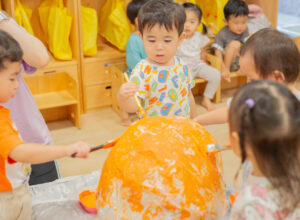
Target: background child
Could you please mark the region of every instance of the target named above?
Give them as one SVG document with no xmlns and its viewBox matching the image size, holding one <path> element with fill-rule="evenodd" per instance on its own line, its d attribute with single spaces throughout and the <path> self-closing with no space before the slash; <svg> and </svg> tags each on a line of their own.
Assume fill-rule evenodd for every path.
<svg viewBox="0 0 300 220">
<path fill-rule="evenodd" d="M 240 66 L 240 70 L 241 74 L 246 75 L 248 82 L 256 80 L 266 79 L 276 81 L 285 85 L 294 93 L 300 101 L 300 92 L 296 90 L 295 83 L 299 75 L 300 69 L 299 64 L 300 56 L 299 51 L 294 41 L 289 36 L 271 28 L 266 28 L 257 32 L 248 39 L 241 49 Z M 225 107 L 200 115 L 194 119 L 203 125 L 217 124 L 226 123 L 228 120 L 228 107 Z"/>
<path fill-rule="evenodd" d="M 238 55 L 240 51 L 241 43 L 243 43 L 249 38 L 249 33 L 247 28 L 248 16 L 249 12 L 247 4 L 242 0 L 229 0 L 224 8 L 224 12 L 225 22 L 226 26 L 219 31 L 215 38 L 215 41 L 212 47 L 215 48 L 215 55 L 223 61 L 221 67 L 221 72 L 222 76 L 225 80 L 230 81 L 230 71 L 235 71 L 239 69 L 238 59 Z"/>
<path fill-rule="evenodd" d="M 23 78 L 23 74 L 18 74 L 19 88 L 15 96 L 6 103 L 0 103 L 10 110 L 12 119 L 16 124 L 22 137 L 25 142 L 35 143 L 45 145 L 49 145 L 53 144 L 51 136 L 43 117 L 38 109 L 34 99 Z M 20 45 L 23 51 L 24 55 L 23 54 L 22 68 L 26 74 L 33 74 L 36 70 L 36 68 L 41 68 L 47 65 L 49 58 L 47 50 L 40 40 L 31 35 L 23 28 L 16 23 L 12 18 L 0 20 L 0 29 L 9 33 Z M 30 185 L 53 181 L 59 177 L 59 169 L 56 169 L 55 163 L 52 161 L 46 163 L 33 165 L 30 180 Z"/>
<path fill-rule="evenodd" d="M 210 66 L 205 63 L 202 58 L 205 53 L 204 48 L 210 40 L 206 35 L 202 34 L 196 30 L 201 23 L 202 12 L 200 8 L 196 5 L 191 3 L 184 3 L 183 6 L 185 9 L 186 17 L 186 21 L 184 26 L 184 30 L 186 37 L 180 46 L 178 47 L 176 55 L 182 58 L 187 64 L 189 68 L 191 75 L 191 79 L 198 78 L 202 78 L 207 80 L 207 85 L 204 92 L 203 97 L 201 104 L 203 106 L 209 111 L 215 109 L 211 102 L 211 100 L 215 94 L 218 87 L 220 83 L 220 74 L 218 70 Z"/>
<path fill-rule="evenodd" d="M 137 19 L 138 13 L 140 9 L 148 0 L 133 0 L 128 4 L 127 9 L 127 16 L 130 20 L 131 24 L 135 26 L 135 30 L 134 31 L 130 36 L 126 46 L 126 62 L 128 69 L 127 73 L 130 77 L 131 72 L 138 62 L 147 57 L 142 40 L 139 35 L 138 28 L 138 21 Z"/>
<path fill-rule="evenodd" d="M 0 175 L 0 219 L 31 219 L 31 198 L 28 187 L 28 182 L 30 171 L 30 165 L 27 163 L 42 163 L 66 156 L 70 156 L 75 153 L 77 157 L 87 158 L 89 151 L 89 145 L 80 142 L 66 146 L 47 146 L 30 143 L 24 143 L 19 135 L 17 130 L 10 118 L 9 114 L 9 110 L 0 105 Z M 18 74 L 20 74 L 21 65 L 23 53 L 18 42 L 5 32 L 0 30 L 0 102 L 5 103 L 16 94 L 19 85 L 18 78 Z"/>
<path fill-rule="evenodd" d="M 128 112 L 138 112 L 137 104 L 134 102 L 133 95 L 138 91 L 138 97 L 142 100 L 142 104 L 145 109 L 147 116 L 168 115 L 180 115 L 188 117 L 194 117 L 196 113 L 195 103 L 191 91 L 192 83 L 187 66 L 183 62 L 179 57 L 174 57 L 177 49 L 184 37 L 182 34 L 185 21 L 185 15 L 184 8 L 180 5 L 171 1 L 157 0 L 150 0 L 142 7 L 138 15 L 138 25 L 141 37 L 147 54 L 147 58 L 142 60 L 138 64 L 133 70 L 130 79 L 133 83 L 127 83 L 121 86 L 118 96 L 119 102 L 122 108 Z"/>
<path fill-rule="evenodd" d="M 229 125 L 230 146 L 233 150 L 241 159 L 242 163 L 246 160 L 252 161 L 253 166 L 253 175 L 249 177 L 246 183 L 240 191 L 231 211 L 231 219 L 300 219 L 300 115 L 300 102 L 284 85 L 269 81 L 256 81 L 248 84 L 241 88 L 236 94 L 233 99 L 230 107 L 229 120 Z"/>
<path fill-rule="evenodd" d="M 147 57 L 143 44 L 142 40 L 139 35 L 138 28 L 138 21 L 137 19 L 138 13 L 140 9 L 148 0 L 132 0 L 127 6 L 127 16 L 130 20 L 131 24 L 135 26 L 135 29 L 133 33 L 131 33 L 126 46 L 126 63 L 128 68 L 127 72 L 128 76 L 130 76 L 131 72 L 138 62 Z M 128 126 L 132 123 L 129 116 L 127 112 L 123 111 L 122 112 L 121 119 L 123 125 Z"/>
</svg>

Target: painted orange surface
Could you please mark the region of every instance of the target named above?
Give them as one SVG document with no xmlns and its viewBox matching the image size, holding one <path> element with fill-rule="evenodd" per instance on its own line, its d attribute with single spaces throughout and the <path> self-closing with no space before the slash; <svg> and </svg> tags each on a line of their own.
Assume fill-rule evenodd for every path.
<svg viewBox="0 0 300 220">
<path fill-rule="evenodd" d="M 225 210 L 225 185 L 222 178 L 222 161 L 219 153 L 209 154 L 207 148 L 207 144 L 216 144 L 215 140 L 205 129 L 195 122 L 186 118 L 174 116 L 166 117 L 149 117 L 141 120 L 129 127 L 119 140 L 110 153 L 104 165 L 97 190 L 96 196 L 99 219 L 206 219 L 217 219 Z"/>
</svg>

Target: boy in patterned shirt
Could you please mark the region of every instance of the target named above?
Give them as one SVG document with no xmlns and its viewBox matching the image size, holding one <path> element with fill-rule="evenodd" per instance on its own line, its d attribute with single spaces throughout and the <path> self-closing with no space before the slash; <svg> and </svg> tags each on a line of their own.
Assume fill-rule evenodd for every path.
<svg viewBox="0 0 300 220">
<path fill-rule="evenodd" d="M 140 35 L 144 45 L 147 56 L 147 58 L 140 61 L 133 70 L 130 77 L 131 82 L 123 84 L 120 89 L 118 96 L 119 103 L 126 112 L 137 112 L 138 108 L 133 97 L 136 93 L 140 100 L 146 112 L 147 116 L 155 116 L 178 115 L 192 118 L 196 116 L 196 108 L 194 98 L 191 91 L 192 85 L 192 81 L 187 66 L 180 58 L 175 56 L 178 47 L 184 38 L 183 30 L 186 16 L 184 8 L 180 5 L 171 1 L 159 0 L 149 0 L 140 10 L 138 16 L 138 24 Z"/>
</svg>

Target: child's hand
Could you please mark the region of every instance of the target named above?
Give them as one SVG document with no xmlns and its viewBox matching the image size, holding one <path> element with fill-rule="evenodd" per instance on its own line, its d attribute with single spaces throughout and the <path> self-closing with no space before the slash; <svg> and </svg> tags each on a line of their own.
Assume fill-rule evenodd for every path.
<svg viewBox="0 0 300 220">
<path fill-rule="evenodd" d="M 88 158 L 90 150 L 90 145 L 83 142 L 77 142 L 66 146 L 66 151 L 68 156 L 73 157 L 84 158 Z"/>
<path fill-rule="evenodd" d="M 126 82 L 128 83 L 123 84 L 120 89 L 119 91 L 119 95 L 120 95 L 122 99 L 127 99 L 134 96 L 135 94 L 139 89 L 139 87 L 135 84 L 131 82 Z"/>
</svg>

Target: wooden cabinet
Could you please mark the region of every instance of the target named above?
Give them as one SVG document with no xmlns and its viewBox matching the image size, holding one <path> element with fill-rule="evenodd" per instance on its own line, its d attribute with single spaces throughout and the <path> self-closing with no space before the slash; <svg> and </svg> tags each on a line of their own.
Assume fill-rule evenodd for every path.
<svg viewBox="0 0 300 220">
<path fill-rule="evenodd" d="M 39 70 L 33 75 L 24 75 L 25 80 L 27 83 L 33 94 L 38 107 L 42 113 L 46 121 L 61 119 L 61 118 L 68 117 L 75 123 L 77 127 L 80 127 L 80 108 L 82 100 L 81 93 L 81 78 L 79 41 L 78 8 L 78 4 L 73 0 L 63 0 L 64 7 L 67 8 L 68 15 L 72 17 L 72 23 L 70 37 L 70 44 L 72 51 L 73 59 L 68 61 L 61 61 L 54 58 L 54 57 L 49 50 L 50 60 L 47 66 Z M 20 0 L 21 4 L 32 9 L 32 16 L 30 21 L 35 37 L 39 38 L 47 47 L 47 40 L 43 32 L 39 17 L 38 9 L 43 0 Z M 61 88 L 65 88 L 66 92 L 70 87 L 70 82 L 74 79 L 72 89 L 72 103 L 68 102 L 69 97 L 71 100 L 71 96 L 67 97 L 65 91 L 55 90 L 49 93 L 43 93 L 43 88 L 41 87 L 48 88 L 56 79 L 58 84 L 59 82 Z M 6 11 L 15 19 L 16 0 L 1 0 L 2 9 Z M 51 99 L 51 105 L 45 104 L 46 97 Z M 66 80 L 65 75 L 59 74 L 63 72 L 68 73 L 67 76 L 73 78 Z M 42 82 L 38 87 L 39 91 L 37 95 L 36 92 L 37 85 L 34 84 Z"/>
<path fill-rule="evenodd" d="M 81 59 L 82 83 L 83 93 L 83 106 L 84 112 L 93 109 L 112 105 L 112 99 L 111 92 L 112 80 L 111 65 L 118 63 L 125 63 L 125 53 L 119 50 L 104 39 L 100 36 L 99 31 L 102 27 L 98 26 L 98 36 L 97 43 L 98 51 L 96 56 L 88 57 L 84 57 L 83 52 L 83 45 L 80 43 Z M 99 21 L 101 14 L 101 8 L 105 2 L 105 0 L 78 0 L 79 9 L 80 9 L 81 5 L 95 9 L 97 13 Z M 82 32 L 80 27 L 79 34 L 80 42 L 83 42 L 83 37 Z M 81 28 L 81 11 L 79 10 L 79 25 Z"/>
</svg>

